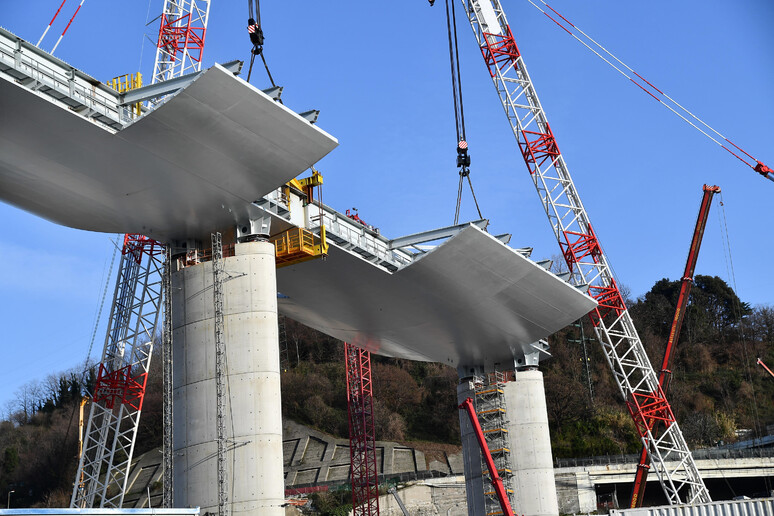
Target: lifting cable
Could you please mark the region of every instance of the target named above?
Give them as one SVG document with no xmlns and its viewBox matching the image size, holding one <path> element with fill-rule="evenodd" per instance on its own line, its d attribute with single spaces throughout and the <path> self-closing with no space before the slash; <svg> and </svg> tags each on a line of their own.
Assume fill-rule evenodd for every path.
<svg viewBox="0 0 774 516">
<path fill-rule="evenodd" d="M 248 8 L 249 16 L 247 28 L 250 40 L 252 44 L 250 64 L 247 79 L 249 83 L 256 55 L 260 55 L 272 86 L 277 87 L 271 74 L 263 53 L 264 36 L 261 25 L 260 0 L 248 0 Z M 276 99 L 281 103 L 281 99 Z"/>
<path fill-rule="evenodd" d="M 745 369 L 747 373 L 747 378 L 752 391 L 752 397 L 751 404 L 753 409 L 754 425 L 754 436 L 759 439 L 763 436 L 759 413 L 759 405 L 757 401 L 757 396 L 751 368 L 750 366 L 751 358 L 747 348 L 747 340 L 745 334 L 745 325 L 738 295 L 736 301 L 733 305 L 734 313 L 741 335 Z M 735 294 L 738 292 L 732 258 L 730 241 L 724 203 L 721 192 L 720 203 L 721 209 L 718 213 L 719 222 L 721 226 L 721 233 L 723 236 L 724 258 L 726 258 L 726 265 L 732 288 Z M 765 477 L 765 483 L 767 491 L 771 490 L 772 486 L 768 477 Z"/>
<path fill-rule="evenodd" d="M 458 225 L 464 181 L 466 177 L 480 219 L 483 218 L 473 187 L 469 172 L 470 158 L 468 151 L 468 146 L 466 138 L 460 67 L 457 40 L 455 1 L 446 0 L 446 14 L 452 86 L 454 103 L 455 122 L 457 139 L 457 165 L 460 177 L 458 187 L 454 224 Z"/>
<path fill-rule="evenodd" d="M 567 33 L 587 48 L 614 69 L 690 125 L 721 147 L 765 178 L 774 182 L 774 170 L 770 168 L 734 143 L 664 92 L 655 86 L 562 15 L 543 0 L 537 0 L 562 20 L 558 20 L 539 6 L 532 0 L 526 0 Z M 723 140 L 738 151 L 738 153 L 732 150 L 719 140 Z M 636 76 L 634 80 L 626 71 Z M 612 62 L 616 62 L 620 67 Z M 746 158 L 739 155 L 743 154 Z"/>
<path fill-rule="evenodd" d="M 747 340 L 745 334 L 745 321 L 743 318 L 742 309 L 738 295 L 738 290 L 733 263 L 724 201 L 721 192 L 720 203 L 721 208 L 718 212 L 718 217 L 721 228 L 722 241 L 727 272 L 731 288 L 736 295 L 736 299 L 732 306 L 734 316 L 739 329 L 740 336 L 742 341 L 743 361 L 752 393 L 751 405 L 753 410 L 754 428 L 754 434 L 756 438 L 760 438 L 763 434 L 760 419 L 756 391 L 752 373 L 752 369 L 750 365 L 751 357 L 748 351 Z M 767 489 L 770 489 L 768 478 L 766 481 Z"/>
<path fill-rule="evenodd" d="M 86 0 L 81 0 L 79 4 L 71 18 L 50 53 L 53 54 L 65 35 L 70 26 Z M 60 12 L 67 0 L 63 0 L 56 12 L 37 43 L 36 46 L 39 47 L 42 41 L 58 16 Z"/>
</svg>

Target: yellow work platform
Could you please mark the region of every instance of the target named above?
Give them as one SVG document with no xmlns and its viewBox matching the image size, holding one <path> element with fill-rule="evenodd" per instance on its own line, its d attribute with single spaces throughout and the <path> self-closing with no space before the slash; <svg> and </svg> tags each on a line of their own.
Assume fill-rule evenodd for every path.
<svg viewBox="0 0 774 516">
<path fill-rule="evenodd" d="M 316 245 L 314 235 L 308 230 L 301 228 L 294 228 L 273 237 L 269 239 L 275 246 L 275 257 L 277 267 L 281 267 L 294 264 L 321 257 L 327 255 L 328 247 L 325 237 L 325 227 L 320 227 L 320 243 Z"/>
</svg>

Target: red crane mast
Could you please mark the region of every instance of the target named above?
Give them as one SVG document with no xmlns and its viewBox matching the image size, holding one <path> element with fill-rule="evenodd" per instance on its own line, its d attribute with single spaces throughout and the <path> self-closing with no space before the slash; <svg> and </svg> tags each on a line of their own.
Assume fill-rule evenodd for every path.
<svg viewBox="0 0 774 516">
<path fill-rule="evenodd" d="M 720 191 L 720 187 L 703 185 L 703 194 L 697 219 L 691 242 L 674 315 L 667 342 L 658 381 L 665 394 L 668 390 L 671 376 L 671 365 L 674 347 L 679 338 L 685 312 L 693 282 L 693 277 L 713 196 Z M 641 507 L 645 490 L 649 468 L 649 461 L 648 446 L 643 446 L 637 470 L 630 503 L 630 508 Z M 651 421 L 651 433 L 654 433 L 656 421 L 655 419 Z"/>
<path fill-rule="evenodd" d="M 373 392 L 371 374 L 370 352 L 345 342 L 345 359 L 349 424 L 351 477 L 353 516 L 378 516 L 379 512 L 377 463 L 376 459 Z"/>
</svg>

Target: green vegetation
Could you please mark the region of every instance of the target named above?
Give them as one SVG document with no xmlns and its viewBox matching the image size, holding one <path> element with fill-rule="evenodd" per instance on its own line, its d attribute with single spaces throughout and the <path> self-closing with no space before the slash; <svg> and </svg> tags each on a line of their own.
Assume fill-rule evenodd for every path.
<svg viewBox="0 0 774 516">
<path fill-rule="evenodd" d="M 736 440 L 736 430 L 749 429 L 763 436 L 766 425 L 774 424 L 774 379 L 755 363 L 757 357 L 774 366 L 774 308 L 768 306 L 748 307 L 719 277 L 697 276 L 672 368 L 673 374 L 668 396 L 688 442 L 693 448 Z M 84 376 L 81 371 L 70 371 L 21 387 L 0 424 L 0 493 L 14 489 L 11 506 L 62 507 L 68 505 L 76 467 L 78 415 L 78 400 L 95 382 L 92 368 Z M 554 457 L 579 457 L 640 452 L 639 439 L 587 319 L 581 327 L 573 324 L 549 338 L 554 358 L 541 365 L 544 375 Z M 377 440 L 409 441 L 431 454 L 459 445 L 459 419 L 456 397 L 457 372 L 447 366 L 372 356 Z M 286 320 L 287 349 L 286 369 L 282 374 L 283 416 L 345 439 L 348 433 L 343 344 L 292 321 Z M 679 288 L 678 281 L 659 280 L 649 292 L 629 305 L 652 363 L 659 368 Z M 160 361 L 152 363 L 136 450 L 138 455 L 161 444 L 161 380 Z M 314 506 L 323 514 L 345 514 L 348 509 L 349 491 L 314 494 Z M 589 391 L 587 370 L 594 390 Z M 587 338 L 585 356 L 582 335 Z"/>
</svg>

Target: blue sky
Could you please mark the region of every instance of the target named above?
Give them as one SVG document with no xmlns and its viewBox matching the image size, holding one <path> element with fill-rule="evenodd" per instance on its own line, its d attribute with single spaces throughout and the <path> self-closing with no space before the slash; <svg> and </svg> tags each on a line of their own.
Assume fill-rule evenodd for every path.
<svg viewBox="0 0 774 516">
<path fill-rule="evenodd" d="M 321 109 L 318 125 L 338 138 L 341 145 L 317 166 L 325 176 L 324 202 L 341 211 L 357 206 L 361 217 L 391 237 L 452 224 L 456 197 L 455 141 L 443 1 L 431 8 L 425 0 L 393 3 L 299 1 L 263 3 L 265 54 L 276 82 L 285 87 L 283 99 L 294 110 Z M 622 78 L 523 0 L 503 0 L 509 20 L 553 130 L 603 246 L 620 281 L 638 297 L 664 276 L 675 280 L 681 275 L 704 183 L 721 185 L 738 294 L 750 304 L 772 304 L 774 281 L 768 269 L 774 247 L 768 232 L 774 184 L 759 177 Z M 556 0 L 551 5 L 654 83 L 756 157 L 774 167 L 774 96 L 770 85 L 774 84 L 774 4 L 764 1 L 698 0 L 637 2 Z M 86 356 L 115 236 L 78 231 L 57 226 L 0 203 L 0 322 L 3 328 L 0 407 L 6 405 L 21 384 L 82 363 Z M 534 246 L 536 258 L 555 256 L 558 249 L 469 28 L 459 24 L 463 88 L 473 184 L 492 233 L 513 233 L 512 246 Z M 144 26 L 161 11 L 162 0 L 123 2 L 87 0 L 55 55 L 101 80 L 140 70 L 149 78 L 156 50 L 144 34 L 155 40 L 159 22 Z M 245 4 L 213 0 L 204 66 L 237 58 L 249 60 Z M 0 25 L 35 43 L 61 2 L 57 0 L 13 1 L 0 2 Z M 730 278 L 722 241 L 721 207 L 714 203 L 696 273 Z M 69 0 L 41 47 L 50 51 L 78 2 Z M 91 357 L 99 358 L 105 331 L 103 318 Z M 251 82 L 260 87 L 269 86 L 264 70 L 256 68 Z M 466 197 L 461 219 L 476 219 L 471 198 Z"/>
</svg>

